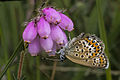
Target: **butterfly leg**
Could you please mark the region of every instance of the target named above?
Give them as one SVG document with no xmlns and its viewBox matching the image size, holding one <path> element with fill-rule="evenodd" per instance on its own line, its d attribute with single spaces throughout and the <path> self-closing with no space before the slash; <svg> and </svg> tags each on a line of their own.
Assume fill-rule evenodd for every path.
<svg viewBox="0 0 120 80">
<path fill-rule="evenodd" d="M 60 60 L 63 61 L 65 60 L 65 54 L 63 49 L 62 49 L 57 53 L 60 54 Z"/>
<path fill-rule="evenodd" d="M 60 56 L 60 60 L 63 61 L 65 60 L 65 56 L 61 54 Z"/>
</svg>

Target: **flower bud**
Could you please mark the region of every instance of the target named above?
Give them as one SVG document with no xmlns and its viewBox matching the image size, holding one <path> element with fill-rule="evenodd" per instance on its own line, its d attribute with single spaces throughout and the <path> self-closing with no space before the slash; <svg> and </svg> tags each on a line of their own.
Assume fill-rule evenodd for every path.
<svg viewBox="0 0 120 80">
<path fill-rule="evenodd" d="M 58 13 L 55 9 L 48 7 L 50 8 L 45 8 L 42 10 L 45 15 L 45 19 L 50 23 L 52 23 L 56 24 L 60 23 L 61 19 L 61 16 L 59 15 L 59 11 Z"/>
<path fill-rule="evenodd" d="M 51 27 L 51 36 L 54 41 L 58 44 L 62 45 L 64 40 L 64 38 L 63 31 L 59 28 L 60 27 L 52 24 Z"/>
<path fill-rule="evenodd" d="M 30 22 L 29 22 L 25 29 L 23 33 L 23 38 L 25 42 L 30 42 L 35 39 L 35 38 L 37 34 L 36 27 L 35 29 L 34 22 L 32 21 Z"/>
<path fill-rule="evenodd" d="M 38 23 L 37 24 L 38 32 L 40 36 L 41 37 L 45 39 L 48 38 L 49 35 L 51 30 L 50 31 L 50 26 L 48 22 L 46 21 L 45 21 L 44 17 L 41 17 Z"/>
<path fill-rule="evenodd" d="M 51 52 L 52 50 L 53 44 L 53 42 L 50 35 L 47 39 L 44 39 L 40 38 L 40 42 L 41 46 L 45 51 L 46 52 Z"/>
<path fill-rule="evenodd" d="M 61 21 L 58 25 L 63 29 L 66 30 L 71 31 L 75 28 L 73 28 L 73 23 L 71 19 L 65 15 L 61 13 L 59 13 L 61 17 Z"/>
<path fill-rule="evenodd" d="M 40 51 L 40 45 L 39 40 L 39 36 L 38 36 L 29 44 L 28 49 L 29 53 L 30 51 L 31 56 L 37 56 L 37 55 Z"/>
</svg>

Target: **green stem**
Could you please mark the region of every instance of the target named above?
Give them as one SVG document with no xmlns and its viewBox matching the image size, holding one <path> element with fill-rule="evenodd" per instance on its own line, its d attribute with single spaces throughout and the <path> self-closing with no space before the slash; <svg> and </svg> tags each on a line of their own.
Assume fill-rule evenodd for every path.
<svg viewBox="0 0 120 80">
<path fill-rule="evenodd" d="M 37 80 L 40 80 L 40 70 L 38 69 L 40 65 L 40 57 L 39 56 L 35 57 L 38 59 L 36 60 L 37 66 L 37 71 L 36 72 L 37 76 Z"/>
<path fill-rule="evenodd" d="M 19 47 L 20 49 L 23 44 L 23 40 L 21 40 L 13 53 L 5 67 L 2 72 L 0 76 L 0 80 L 1 80 L 4 75 L 14 60 L 17 55 L 18 50 L 19 52 Z"/>
<path fill-rule="evenodd" d="M 100 34 L 101 39 L 102 39 L 105 44 L 105 48 L 107 48 L 105 50 L 106 54 L 108 57 L 109 59 L 109 51 L 107 45 L 107 38 L 104 24 L 104 21 L 101 8 L 101 0 L 96 0 L 97 9 L 98 17 L 98 22 Z M 110 63 L 109 61 L 109 67 L 106 71 L 106 80 L 112 80 L 111 72 L 111 68 Z"/>
</svg>

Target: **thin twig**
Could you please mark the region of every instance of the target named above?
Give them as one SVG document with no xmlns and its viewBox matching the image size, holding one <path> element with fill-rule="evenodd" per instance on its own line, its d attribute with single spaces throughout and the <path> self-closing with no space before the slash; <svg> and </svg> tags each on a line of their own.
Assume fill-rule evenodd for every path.
<svg viewBox="0 0 120 80">
<path fill-rule="evenodd" d="M 20 57 L 19 65 L 17 78 L 19 80 L 21 79 L 22 71 L 24 59 L 25 53 L 26 52 L 22 51 Z"/>
<path fill-rule="evenodd" d="M 105 75 L 103 74 L 105 74 L 105 70 L 97 69 L 88 68 L 87 70 L 87 68 L 75 67 L 68 67 L 58 66 L 54 69 L 57 69 L 54 71 L 63 72 L 81 72 L 85 71 L 85 72 L 89 70 L 90 70 L 90 73 L 97 74 Z M 43 71 L 46 70 L 44 71 L 48 70 L 52 70 L 53 68 L 53 66 L 48 66 L 42 65 L 38 68 L 42 71 Z M 111 74 L 116 76 L 119 75 L 120 75 L 120 71 L 116 70 L 111 70 Z"/>
<path fill-rule="evenodd" d="M 54 80 L 56 69 L 57 62 L 55 61 L 53 65 L 53 69 L 51 77 L 51 80 Z"/>
<path fill-rule="evenodd" d="M 24 59 L 26 50 L 28 46 L 28 43 L 25 43 L 24 46 L 24 50 L 22 51 L 21 52 L 20 58 L 18 71 L 17 78 L 19 80 L 21 79 L 23 66 Z"/>
</svg>

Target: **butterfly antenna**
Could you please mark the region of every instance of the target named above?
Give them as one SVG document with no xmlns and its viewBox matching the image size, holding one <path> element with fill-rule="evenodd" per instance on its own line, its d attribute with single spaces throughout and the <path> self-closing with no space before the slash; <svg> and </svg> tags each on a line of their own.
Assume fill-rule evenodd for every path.
<svg viewBox="0 0 120 80">
<path fill-rule="evenodd" d="M 42 0 L 42 4 L 40 6 L 39 11 L 41 11 L 44 6 L 45 6 L 48 1 L 49 0 Z"/>
<path fill-rule="evenodd" d="M 69 41 L 71 41 L 71 37 L 69 32 Z"/>
</svg>

